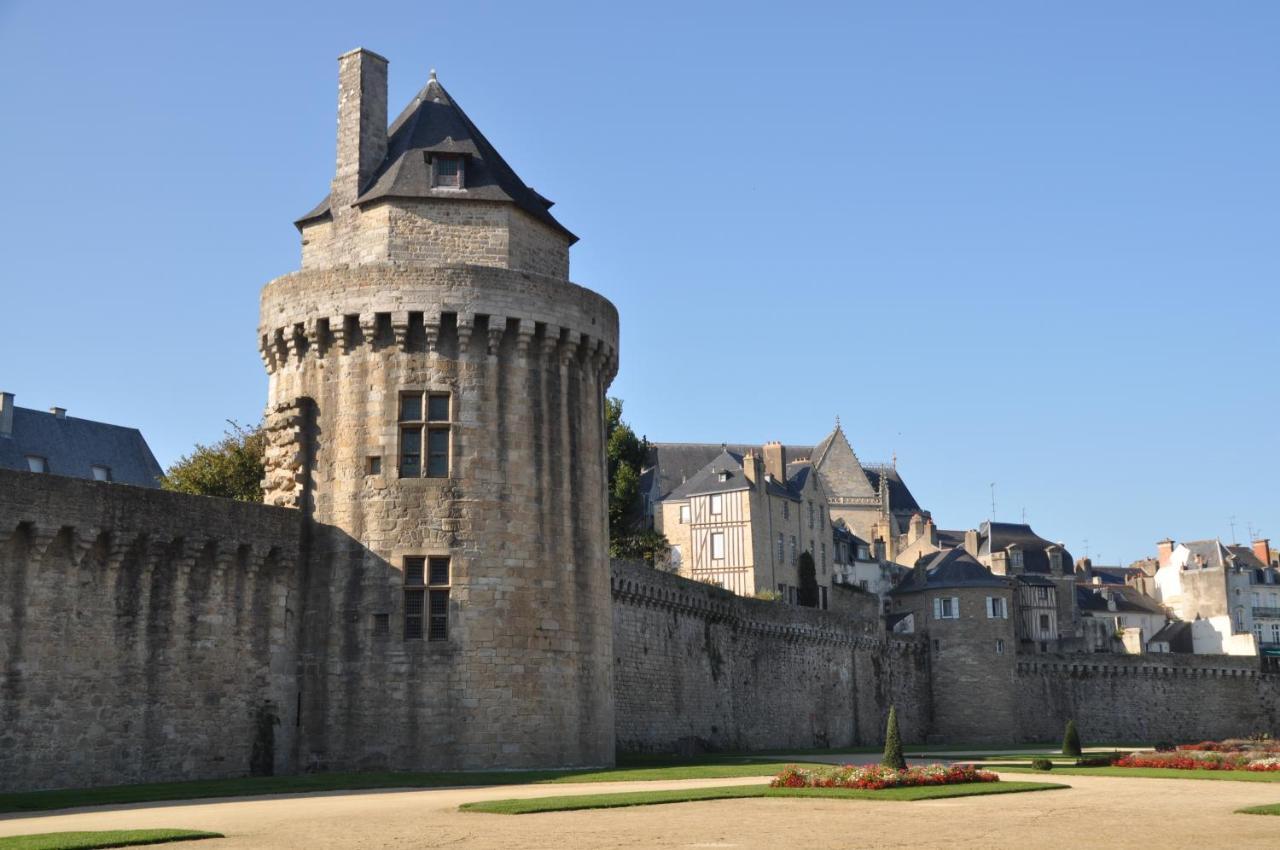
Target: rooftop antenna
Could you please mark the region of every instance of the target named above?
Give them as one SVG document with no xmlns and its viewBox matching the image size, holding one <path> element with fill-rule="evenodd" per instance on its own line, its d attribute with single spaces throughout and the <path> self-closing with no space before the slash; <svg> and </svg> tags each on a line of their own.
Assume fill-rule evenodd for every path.
<svg viewBox="0 0 1280 850">
<path fill-rule="evenodd" d="M 1026 525 L 1026 510 L 1024 505 L 1021 510 L 1021 520 L 1022 524 Z"/>
<path fill-rule="evenodd" d="M 995 491 L 996 485 L 995 481 L 990 483 L 991 497 L 991 521 L 994 522 L 996 511 Z"/>
<path fill-rule="evenodd" d="M 1229 523 L 1231 530 L 1232 545 L 1237 545 L 1236 534 L 1236 516 L 1233 514 L 1229 519 Z"/>
<path fill-rule="evenodd" d="M 1090 552 L 1089 547 L 1089 542 L 1088 538 L 1084 538 L 1083 541 L 1085 549 L 1085 557 L 1088 558 L 1090 557 L 1089 552 Z"/>
<path fill-rule="evenodd" d="M 1248 536 L 1251 544 L 1256 538 L 1257 540 L 1257 535 L 1251 521 L 1247 523 Z"/>
</svg>

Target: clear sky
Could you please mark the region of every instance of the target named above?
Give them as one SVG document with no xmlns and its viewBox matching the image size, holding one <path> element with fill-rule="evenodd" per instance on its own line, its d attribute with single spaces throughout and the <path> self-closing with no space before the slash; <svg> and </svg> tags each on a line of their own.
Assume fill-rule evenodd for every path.
<svg viewBox="0 0 1280 850">
<path fill-rule="evenodd" d="M 299 238 L 290 222 L 324 196 L 333 169 L 337 55 L 359 45 L 389 57 L 393 114 L 424 84 L 430 67 L 525 180 L 557 202 L 556 215 L 583 239 L 573 250 L 573 279 L 611 297 L 623 315 L 622 370 L 613 388 L 636 430 L 654 440 L 817 442 L 839 417 L 864 461 L 897 460 L 907 483 L 942 527 L 970 528 L 989 516 L 994 481 L 998 519 L 1027 518 L 1041 534 L 1112 563 L 1148 555 L 1162 536 L 1184 538 L 1246 536 L 1250 525 L 1280 541 L 1280 396 L 1276 349 L 1280 240 L 1280 2 L 1134 2 L 554 3 L 0 2 L 0 159 L 3 163 L 0 384 L 27 407 L 67 406 L 72 414 L 141 427 L 163 464 L 221 433 L 225 418 L 256 422 L 265 400 L 265 375 L 254 345 L 259 287 L 299 264 Z"/>
</svg>

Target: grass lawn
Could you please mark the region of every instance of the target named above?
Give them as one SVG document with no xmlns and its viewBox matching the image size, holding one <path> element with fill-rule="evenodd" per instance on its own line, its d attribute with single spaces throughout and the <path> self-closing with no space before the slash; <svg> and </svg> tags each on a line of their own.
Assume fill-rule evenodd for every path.
<svg viewBox="0 0 1280 850">
<path fill-rule="evenodd" d="M 1036 771 L 1028 767 L 1016 767 L 991 764 L 987 768 L 1001 772 L 1033 773 L 1043 776 L 1051 776 L 1055 774 L 1116 777 L 1238 781 L 1253 782 L 1280 782 L 1280 772 L 1229 771 L 1209 770 L 1187 770 L 1168 768 L 1079 767 L 1070 766 L 1056 767 L 1049 772 Z"/>
<path fill-rule="evenodd" d="M 98 848 L 111 848 L 168 843 L 172 842 L 225 837 L 218 833 L 173 829 L 150 829 L 144 830 L 85 832 L 67 832 L 7 837 L 0 837 L 0 850 L 94 850 Z"/>
<path fill-rule="evenodd" d="M 788 763 L 737 758 L 730 762 L 675 764 L 663 767 L 626 767 L 598 770 L 552 771 L 318 773 L 293 776 L 263 777 L 114 786 L 95 788 L 0 794 L 0 813 L 40 811 L 79 807 L 193 799 L 352 790 L 546 783 L 641 781 L 705 778 L 733 778 L 749 776 L 770 776 L 782 770 Z"/>
<path fill-rule="evenodd" d="M 1262 815 L 1275 815 L 1280 816 L 1280 804 L 1271 804 L 1244 808 L 1235 811 L 1239 813 Z"/>
<path fill-rule="evenodd" d="M 797 797 L 907 801 L 1059 789 L 1067 786 L 1057 784 L 1029 782 L 993 782 L 885 789 L 877 791 L 839 788 L 775 788 L 763 785 L 634 792 L 625 793 L 497 800 L 465 804 L 459 808 L 464 811 L 499 814 L 519 814 L 623 807 L 712 800 L 771 797 Z"/>
</svg>

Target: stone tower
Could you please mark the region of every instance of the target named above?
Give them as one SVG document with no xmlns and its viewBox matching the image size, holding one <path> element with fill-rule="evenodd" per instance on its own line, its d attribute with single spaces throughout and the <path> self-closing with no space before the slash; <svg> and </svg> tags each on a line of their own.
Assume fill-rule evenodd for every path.
<svg viewBox="0 0 1280 850">
<path fill-rule="evenodd" d="M 612 762 L 614 746 L 603 401 L 617 367 L 618 317 L 610 301 L 568 281 L 569 248 L 577 239 L 548 212 L 553 203 L 525 185 L 432 75 L 429 82 L 387 129 L 387 60 L 362 48 L 339 57 L 337 168 L 327 199 L 297 222 L 302 238 L 302 269 L 269 282 L 261 296 L 260 347 L 269 374 L 267 502 L 296 505 L 310 514 L 307 567 L 297 605 L 300 651 L 297 714 L 281 718 L 298 726 L 296 767 L 436 769 L 588 765 Z"/>
</svg>

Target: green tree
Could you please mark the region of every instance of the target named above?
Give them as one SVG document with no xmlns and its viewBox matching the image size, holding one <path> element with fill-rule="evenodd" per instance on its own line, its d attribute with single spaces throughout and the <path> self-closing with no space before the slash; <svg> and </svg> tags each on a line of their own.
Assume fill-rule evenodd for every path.
<svg viewBox="0 0 1280 850">
<path fill-rule="evenodd" d="M 221 440 L 211 445 L 197 444 L 191 453 L 182 457 L 171 466 L 162 478 L 161 485 L 166 490 L 253 502 L 262 502 L 261 482 L 264 476 L 263 456 L 267 439 L 260 425 L 249 428 L 228 419 L 229 426 Z"/>
<path fill-rule="evenodd" d="M 887 722 L 886 737 L 883 757 L 881 763 L 883 767 L 899 770 L 905 769 L 907 765 L 905 759 L 896 716 L 896 706 L 891 706 Z"/>
<path fill-rule="evenodd" d="M 623 401 L 609 397 L 606 401 L 606 445 L 609 498 L 608 508 L 611 557 L 641 559 L 652 565 L 665 564 L 670 546 L 663 535 L 645 527 L 640 480 L 648 450 L 647 442 L 637 437 L 631 427 L 622 420 Z"/>
<path fill-rule="evenodd" d="M 1069 756 L 1078 757 L 1082 755 L 1082 748 L 1078 732 L 1074 720 L 1068 720 L 1066 725 L 1065 730 L 1062 748 L 1062 754 Z"/>
</svg>

